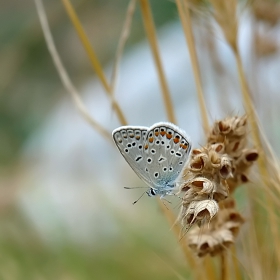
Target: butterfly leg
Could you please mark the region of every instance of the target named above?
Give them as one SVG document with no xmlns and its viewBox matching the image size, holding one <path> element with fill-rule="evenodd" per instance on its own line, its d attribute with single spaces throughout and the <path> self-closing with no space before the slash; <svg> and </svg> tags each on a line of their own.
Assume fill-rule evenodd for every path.
<svg viewBox="0 0 280 280">
<path fill-rule="evenodd" d="M 161 200 L 164 200 L 168 202 L 168 203 L 172 203 L 165 198 L 165 194 L 162 194 L 160 197 Z"/>
</svg>

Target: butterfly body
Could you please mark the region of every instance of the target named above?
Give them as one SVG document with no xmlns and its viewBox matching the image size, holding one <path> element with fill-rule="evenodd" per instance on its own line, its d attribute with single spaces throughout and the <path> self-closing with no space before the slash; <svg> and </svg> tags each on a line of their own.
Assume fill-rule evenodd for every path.
<svg viewBox="0 0 280 280">
<path fill-rule="evenodd" d="M 176 182 L 186 163 L 191 149 L 191 144 L 189 139 L 185 132 L 178 127 L 171 123 L 165 122 L 159 122 L 150 127 L 136 126 L 123 126 L 118 128 L 113 131 L 112 135 L 116 145 L 123 156 L 128 163 L 135 172 L 150 188 L 147 192 L 148 196 L 153 196 L 158 195 L 162 198 L 166 195 L 171 195 L 176 185 Z"/>
</svg>

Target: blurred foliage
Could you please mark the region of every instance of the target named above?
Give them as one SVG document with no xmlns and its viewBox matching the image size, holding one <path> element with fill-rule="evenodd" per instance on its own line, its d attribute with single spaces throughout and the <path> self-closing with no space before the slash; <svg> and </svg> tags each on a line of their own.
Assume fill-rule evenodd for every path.
<svg viewBox="0 0 280 280">
<path fill-rule="evenodd" d="M 0 17 L 0 59 L 1 63 L 0 72 L 0 165 L 12 164 L 17 157 L 23 144 L 36 128 L 40 127 L 55 105 L 63 98 L 65 93 L 45 44 L 35 7 L 34 2 L 30 1 L 19 2 L 14 0 L 3 0 L 1 4 Z M 113 61 L 127 6 L 128 0 L 111 1 L 107 0 L 83 1 L 76 0 L 72 2 L 98 56 L 104 67 L 108 62 Z M 61 2 L 52 0 L 44 2 L 55 41 L 62 59 L 74 82 L 78 86 L 82 84 L 88 79 L 94 76 L 86 54 L 68 17 Z M 172 19 L 177 19 L 177 14 L 175 4 L 169 1 L 156 0 L 152 2 L 155 21 L 158 27 Z M 133 23 L 131 35 L 127 44 L 128 48 L 143 38 L 144 34 L 141 15 L 138 7 Z"/>
<path fill-rule="evenodd" d="M 178 275 L 182 275 L 188 279 L 189 275 L 186 275 L 185 261 L 175 237 L 170 233 L 168 224 L 163 217 L 158 216 L 157 221 L 149 222 L 149 229 L 144 231 L 128 226 L 128 221 L 123 220 L 120 224 L 122 230 L 111 239 L 103 237 L 98 242 L 95 235 L 92 241 L 92 245 L 88 244 L 86 245 L 74 243 L 67 238 L 67 234 L 62 234 L 64 239 L 62 242 L 49 244 L 41 239 L 29 222 L 22 217 L 20 210 L 11 205 L 8 210 L 1 213 L 0 222 L 0 279 L 24 279 L 28 280 L 37 279 L 110 279 L 114 280 L 147 279 L 178 279 Z M 60 230 L 63 232 L 63 225 Z M 148 217 L 153 219 L 156 217 Z M 161 232 L 161 236 L 157 235 Z M 156 209 L 151 209 L 155 212 Z"/>
</svg>

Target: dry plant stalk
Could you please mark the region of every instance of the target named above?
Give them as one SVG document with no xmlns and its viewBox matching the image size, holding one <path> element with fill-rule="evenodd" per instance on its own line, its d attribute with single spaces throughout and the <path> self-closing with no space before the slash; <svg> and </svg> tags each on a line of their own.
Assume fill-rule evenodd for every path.
<svg viewBox="0 0 280 280">
<path fill-rule="evenodd" d="M 188 0 L 176 0 L 176 3 L 178 10 L 184 33 L 189 50 L 191 62 L 195 80 L 196 85 L 199 104 L 203 125 L 204 131 L 206 135 L 209 131 L 209 127 L 208 114 L 205 102 L 201 76 L 195 45 L 194 34 L 193 34 L 191 17 L 190 14 L 189 5 L 192 4 L 194 5 L 198 3 L 192 3 Z"/>
<path fill-rule="evenodd" d="M 105 91 L 110 99 L 113 108 L 119 120 L 122 125 L 126 125 L 127 123 L 125 116 L 120 106 L 116 100 L 115 99 L 113 94 L 112 87 L 110 86 L 104 73 L 102 67 L 88 38 L 76 13 L 70 1 L 71 0 L 62 0 L 63 3 L 71 21 L 76 30 L 79 37 L 87 53 L 92 66 L 95 71 L 105 90 Z"/>
<path fill-rule="evenodd" d="M 236 14 L 237 4 L 237 0 L 209 0 L 213 7 L 214 11 L 213 10 L 214 17 L 221 28 L 228 43 L 232 48 L 235 52 L 237 49 L 237 34 L 238 30 Z"/>
<path fill-rule="evenodd" d="M 171 123 L 176 123 L 176 119 L 171 97 L 167 82 L 162 64 L 160 56 L 159 49 L 157 41 L 156 32 L 154 24 L 152 12 L 148 0 L 140 0 L 140 6 L 147 37 L 149 41 L 152 53 L 155 63 L 156 67 L 162 92 L 162 96 L 164 103 L 168 119 Z"/>
<path fill-rule="evenodd" d="M 52 57 L 55 66 L 57 70 L 63 84 L 65 88 L 71 96 L 73 98 L 74 102 L 78 109 L 81 114 L 84 118 L 96 131 L 100 133 L 103 137 L 111 142 L 111 135 L 103 126 L 93 119 L 87 110 L 77 90 L 74 86 L 62 62 L 55 46 L 53 38 L 50 29 L 45 11 L 42 0 L 35 0 L 35 2 L 40 21 L 47 46 Z"/>
<path fill-rule="evenodd" d="M 234 209 L 235 203 L 231 198 L 226 199 L 240 184 L 249 182 L 248 175 L 249 169 L 258 157 L 258 150 L 247 148 L 247 115 L 240 117 L 230 117 L 220 121 L 216 121 L 208 137 L 207 144 L 203 147 L 192 151 L 190 162 L 185 170 L 183 178 L 184 181 L 180 190 L 184 193 L 180 216 L 183 228 L 188 229 L 196 223 L 199 227 L 198 229 L 193 229 L 188 236 L 189 246 L 196 252 L 198 256 L 204 256 L 209 253 L 212 257 L 234 242 L 240 227 L 244 221 L 241 215 Z"/>
</svg>

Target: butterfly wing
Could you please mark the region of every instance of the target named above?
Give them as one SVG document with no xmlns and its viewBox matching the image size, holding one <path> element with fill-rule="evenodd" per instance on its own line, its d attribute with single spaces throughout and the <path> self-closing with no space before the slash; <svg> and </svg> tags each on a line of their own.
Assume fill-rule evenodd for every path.
<svg viewBox="0 0 280 280">
<path fill-rule="evenodd" d="M 191 148 L 191 143 L 189 138 L 183 130 L 173 124 L 165 122 L 161 122 L 153 125 L 147 132 L 146 138 L 143 146 L 144 148 L 144 154 L 147 154 L 144 158 L 146 161 L 146 166 L 144 170 L 148 170 L 150 180 L 156 188 L 163 189 L 172 186 L 175 181 L 178 177 L 183 169 L 188 159 Z"/>
<path fill-rule="evenodd" d="M 123 156 L 130 166 L 139 177 L 148 185 L 152 188 L 151 182 L 147 173 L 145 170 L 146 162 L 146 155 L 143 151 L 143 142 L 145 141 L 147 132 L 149 127 L 133 126 L 123 126 L 114 130 L 112 133 L 113 138 L 116 145 Z"/>
</svg>

